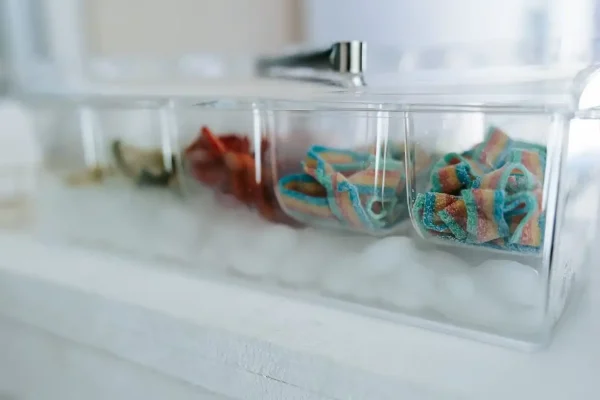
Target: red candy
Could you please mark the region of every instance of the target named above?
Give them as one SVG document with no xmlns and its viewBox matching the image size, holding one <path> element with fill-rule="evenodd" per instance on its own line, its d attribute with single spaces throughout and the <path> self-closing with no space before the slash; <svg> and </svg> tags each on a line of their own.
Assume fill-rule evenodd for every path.
<svg viewBox="0 0 600 400">
<path fill-rule="evenodd" d="M 273 190 L 273 181 L 270 166 L 265 163 L 266 153 L 269 148 L 269 142 L 263 138 L 260 145 L 260 176 L 256 176 L 256 155 L 252 150 L 248 137 L 234 134 L 214 135 L 208 127 L 204 126 L 200 129 L 199 136 L 186 149 L 184 155 L 190 168 L 191 175 L 200 182 L 225 194 L 231 195 L 244 204 L 255 207 L 263 217 L 269 220 L 281 219 L 282 214 L 279 209 Z"/>
</svg>

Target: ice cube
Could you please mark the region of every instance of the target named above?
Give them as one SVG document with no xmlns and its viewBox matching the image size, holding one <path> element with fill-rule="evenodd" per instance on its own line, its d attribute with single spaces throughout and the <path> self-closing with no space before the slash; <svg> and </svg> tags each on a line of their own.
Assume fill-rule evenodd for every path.
<svg viewBox="0 0 600 400">
<path fill-rule="evenodd" d="M 490 295 L 501 301 L 522 306 L 535 306 L 541 297 L 541 280 L 537 271 L 533 267 L 510 260 L 487 260 L 474 269 L 473 274 L 476 284 L 480 290 L 486 292 Z"/>
</svg>

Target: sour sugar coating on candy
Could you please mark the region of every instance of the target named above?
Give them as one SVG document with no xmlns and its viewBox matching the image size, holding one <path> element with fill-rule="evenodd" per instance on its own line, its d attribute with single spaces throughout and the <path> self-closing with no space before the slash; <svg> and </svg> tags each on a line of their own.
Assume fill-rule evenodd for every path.
<svg viewBox="0 0 600 400">
<path fill-rule="evenodd" d="M 408 216 L 405 188 L 404 145 L 390 145 L 387 151 L 365 150 L 347 150 L 315 145 L 308 149 L 302 165 L 302 173 L 285 175 L 279 179 L 276 189 L 279 198 L 286 213 L 298 221 L 310 225 L 332 228 L 342 228 L 360 232 L 376 234 L 396 226 Z"/>
<path fill-rule="evenodd" d="M 418 193 L 413 206 L 413 212 L 421 233 L 446 240 L 519 252 L 538 252 L 542 244 L 544 221 L 542 206 L 543 181 L 547 151 L 541 146 L 513 140 L 498 128 L 490 127 L 484 141 L 464 153 L 448 153 L 434 164 L 429 181 L 430 191 L 423 193 Z"/>
</svg>

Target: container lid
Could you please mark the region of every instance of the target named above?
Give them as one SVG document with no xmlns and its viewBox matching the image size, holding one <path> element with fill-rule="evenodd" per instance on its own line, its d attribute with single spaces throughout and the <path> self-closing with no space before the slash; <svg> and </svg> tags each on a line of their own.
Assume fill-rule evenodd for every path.
<svg viewBox="0 0 600 400">
<path fill-rule="evenodd" d="M 524 106 L 569 111 L 600 106 L 596 93 L 600 90 L 600 77 L 595 66 L 589 67 L 590 58 L 586 54 L 564 55 L 561 51 L 561 41 L 550 41 L 543 44 L 532 42 L 461 44 L 449 44 L 432 48 L 400 49 L 368 44 L 365 76 L 366 87 L 350 87 L 344 89 L 315 81 L 271 79 L 256 76 L 259 58 L 251 55 L 225 56 L 205 54 L 187 55 L 171 60 L 159 60 L 138 58 L 91 60 L 89 64 L 89 83 L 77 92 L 62 96 L 81 102 L 89 101 L 113 103 L 117 97 L 131 104 L 136 99 L 171 99 L 175 98 L 208 99 L 243 99 L 286 100 L 304 102 L 308 105 L 325 101 L 345 103 L 352 102 L 389 103 L 393 105 L 435 104 L 449 106 Z M 298 47 L 297 51 L 306 51 L 306 47 Z"/>
</svg>

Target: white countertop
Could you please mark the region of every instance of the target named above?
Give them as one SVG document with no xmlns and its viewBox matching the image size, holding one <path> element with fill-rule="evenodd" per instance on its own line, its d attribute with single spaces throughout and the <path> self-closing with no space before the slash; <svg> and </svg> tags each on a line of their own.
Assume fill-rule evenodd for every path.
<svg viewBox="0 0 600 400">
<path fill-rule="evenodd" d="M 5 400 L 134 400 L 138 399 L 151 400 L 229 400 L 228 398 L 209 392 L 204 389 L 126 361 L 112 354 L 59 337 L 47 332 L 7 318 L 0 318 L 0 372 L 0 399 Z"/>
<path fill-rule="evenodd" d="M 1 234 L 0 242 L 0 315 L 82 344 L 106 351 L 123 359 L 227 397 L 249 399 L 476 399 L 585 399 L 599 391 L 600 349 L 596 344 L 600 331 L 600 299 L 596 290 L 588 290 L 563 322 L 551 347 L 538 353 L 521 353 L 347 312 L 226 283 L 201 279 L 183 271 L 181 267 L 139 262 L 79 249 L 52 247 L 37 242 L 25 235 Z M 593 272 L 590 287 L 600 285 L 598 273 Z"/>
</svg>

